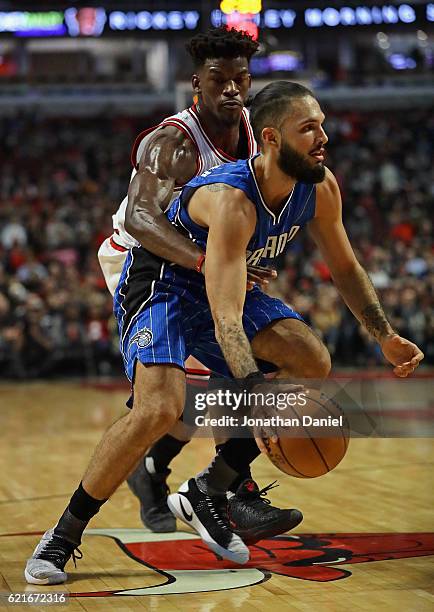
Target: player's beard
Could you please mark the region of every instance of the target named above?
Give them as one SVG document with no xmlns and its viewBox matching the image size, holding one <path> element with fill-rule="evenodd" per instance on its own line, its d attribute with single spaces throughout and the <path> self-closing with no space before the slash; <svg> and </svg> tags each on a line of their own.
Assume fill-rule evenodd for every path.
<svg viewBox="0 0 434 612">
<path fill-rule="evenodd" d="M 288 144 L 284 142 L 282 142 L 277 163 L 281 171 L 300 182 L 309 183 L 319 183 L 323 181 L 325 177 L 325 166 L 321 162 L 313 165 L 305 155 L 300 153 Z"/>
</svg>

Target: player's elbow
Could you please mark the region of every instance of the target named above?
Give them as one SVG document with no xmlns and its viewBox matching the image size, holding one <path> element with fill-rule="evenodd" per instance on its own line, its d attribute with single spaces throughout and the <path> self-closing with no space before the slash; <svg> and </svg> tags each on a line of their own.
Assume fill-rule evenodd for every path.
<svg viewBox="0 0 434 612">
<path fill-rule="evenodd" d="M 152 221 L 147 214 L 145 214 L 141 211 L 133 210 L 129 211 L 128 208 L 125 215 L 124 225 L 126 232 L 132 236 L 132 237 L 141 242 L 146 239 L 152 225 Z"/>
</svg>

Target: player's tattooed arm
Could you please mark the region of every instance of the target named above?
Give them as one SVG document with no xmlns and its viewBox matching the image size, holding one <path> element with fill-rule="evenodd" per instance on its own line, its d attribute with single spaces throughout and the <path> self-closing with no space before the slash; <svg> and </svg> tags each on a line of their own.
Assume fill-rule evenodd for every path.
<svg viewBox="0 0 434 612">
<path fill-rule="evenodd" d="M 380 303 L 379 304 L 378 299 L 376 303 L 373 302 L 361 311 L 361 317 L 366 329 L 375 339 L 381 343 L 387 336 L 394 334 L 394 332 L 385 315 Z"/>
<path fill-rule="evenodd" d="M 257 370 L 258 368 L 253 355 L 250 343 L 246 335 L 242 325 L 239 321 L 227 321 L 224 316 L 215 316 L 216 335 L 223 354 L 233 374 L 237 378 L 244 378 L 249 374 Z"/>
<path fill-rule="evenodd" d="M 368 275 L 358 261 L 352 248 L 342 222 L 342 205 L 340 193 L 336 180 L 331 172 L 327 171 L 325 181 L 317 186 L 316 211 L 315 218 L 309 224 L 310 232 L 329 268 L 335 285 L 341 295 L 352 312 L 369 333 L 379 342 L 394 332 L 382 308 L 377 295 Z"/>
<path fill-rule="evenodd" d="M 374 288 L 367 273 L 359 263 L 349 242 L 342 220 L 342 206 L 340 192 L 335 178 L 328 170 L 325 181 L 317 186 L 316 210 L 315 217 L 309 224 L 312 236 L 329 268 L 336 287 L 349 308 L 364 327 L 379 343 L 386 359 L 395 366 L 393 371 L 397 376 L 404 377 L 412 373 L 423 358 L 423 354 L 415 344 L 397 334 L 387 319 Z"/>
<path fill-rule="evenodd" d="M 190 213 L 196 220 L 209 227 L 205 276 L 207 293 L 214 321 L 216 337 L 228 365 L 235 378 L 243 378 L 258 369 L 252 351 L 250 343 L 243 328 L 242 319 L 247 276 L 246 261 L 246 248 L 256 225 L 256 213 L 252 204 L 241 191 L 230 187 L 226 191 L 211 193 L 207 190 L 199 189 L 190 202 Z"/>
<path fill-rule="evenodd" d="M 195 269 L 198 258 L 202 252 L 200 248 L 174 228 L 165 215 L 164 212 L 169 204 L 176 184 L 184 184 L 194 175 L 196 167 L 196 150 L 192 142 L 179 129 L 172 127 L 167 127 L 157 131 L 142 154 L 137 172 L 131 181 L 128 193 L 128 204 L 125 217 L 125 229 L 148 250 L 160 257 L 190 269 Z"/>
</svg>

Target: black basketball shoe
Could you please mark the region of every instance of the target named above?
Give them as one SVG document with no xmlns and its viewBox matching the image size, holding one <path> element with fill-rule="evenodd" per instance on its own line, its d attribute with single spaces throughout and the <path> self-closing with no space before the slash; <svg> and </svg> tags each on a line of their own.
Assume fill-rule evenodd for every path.
<svg viewBox="0 0 434 612">
<path fill-rule="evenodd" d="M 83 557 L 76 544 L 68 541 L 62 537 L 54 534 L 54 529 L 50 529 L 45 533 L 36 547 L 31 558 L 27 562 L 24 574 L 26 580 L 29 584 L 44 585 L 51 585 L 64 583 L 67 579 L 67 575 L 64 569 L 67 562 L 72 557 L 74 561 Z"/>
<path fill-rule="evenodd" d="M 139 465 L 127 480 L 128 486 L 140 502 L 140 516 L 144 525 L 152 531 L 157 533 L 170 532 L 176 531 L 176 521 L 167 504 L 167 497 L 170 492 L 167 482 L 167 478 L 170 473 L 168 469 L 161 473 L 149 473 L 145 466 L 144 461 L 140 461 Z"/>
<path fill-rule="evenodd" d="M 226 511 L 219 511 L 222 506 L 226 509 L 226 496 L 210 496 L 202 492 L 198 487 L 196 482 L 193 478 L 184 483 L 177 492 L 168 496 L 168 506 L 175 516 L 195 530 L 200 536 L 206 545 L 218 555 L 239 564 L 245 564 L 249 559 L 249 551 L 239 536 L 233 533 L 229 526 Z"/>
<path fill-rule="evenodd" d="M 239 536 L 246 544 L 251 545 L 262 539 L 272 537 L 286 532 L 296 527 L 303 519 L 302 513 L 296 509 L 282 509 L 272 506 L 269 499 L 264 498 L 269 490 L 274 488 L 275 482 L 260 490 L 256 482 L 251 479 L 246 479 L 240 485 L 235 494 L 228 499 L 227 510 L 229 525 L 233 532 Z"/>
</svg>

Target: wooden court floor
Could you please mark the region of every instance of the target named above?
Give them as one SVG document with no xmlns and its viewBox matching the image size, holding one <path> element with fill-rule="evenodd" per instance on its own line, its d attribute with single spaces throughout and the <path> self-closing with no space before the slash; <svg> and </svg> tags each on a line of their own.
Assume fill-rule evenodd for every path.
<svg viewBox="0 0 434 612">
<path fill-rule="evenodd" d="M 434 448 L 433 439 L 352 439 L 347 456 L 334 472 L 318 479 L 302 480 L 283 475 L 262 456 L 254 463 L 253 474 L 262 487 L 277 479 L 280 485 L 269 494 L 274 504 L 302 509 L 305 519 L 295 531 L 279 539 L 264 541 L 252 548 L 249 566 L 238 566 L 218 560 L 187 530 L 165 536 L 154 536 L 142 528 L 138 514 L 138 504 L 124 484 L 92 522 L 82 545 L 83 559 L 68 566 L 71 578 L 64 589 L 72 594 L 68 605 L 37 605 L 37 610 L 87 610 L 218 611 L 298 610 L 307 611 L 434 611 Z M 62 592 L 62 587 L 37 587 L 24 584 L 23 568 L 40 535 L 58 519 L 77 484 L 102 431 L 122 413 L 127 391 L 95 388 L 74 383 L 21 383 L 0 385 L 0 592 Z M 198 439 L 187 446 L 174 462 L 169 484 L 174 488 L 208 462 L 214 448 L 210 440 Z M 0 610 L 29 610 L 26 605 L 7 606 L 4 599 L 0 601 Z"/>
</svg>

